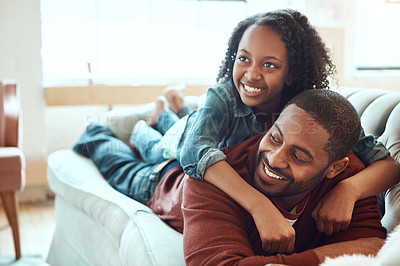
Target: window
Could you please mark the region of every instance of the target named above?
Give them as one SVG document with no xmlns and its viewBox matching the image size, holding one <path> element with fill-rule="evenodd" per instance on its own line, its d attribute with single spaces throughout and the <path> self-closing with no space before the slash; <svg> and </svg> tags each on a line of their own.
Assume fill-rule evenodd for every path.
<svg viewBox="0 0 400 266">
<path fill-rule="evenodd" d="M 395 70 L 400 71 L 400 48 L 399 50 L 400 37 L 398 27 L 400 24 L 400 18 L 398 15 L 400 12 L 400 3 L 391 3 L 387 0 L 356 0 L 356 12 L 354 28 L 354 64 L 357 70 L 362 71 L 388 71 Z"/>
<path fill-rule="evenodd" d="M 147 83 L 196 81 L 209 83 L 214 82 L 226 50 L 226 44 L 233 29 L 241 19 L 261 11 L 291 7 L 295 1 L 253 0 L 239 1 L 152 0 L 41 0 L 42 24 L 42 44 L 43 78 L 45 86 L 65 84 L 70 85 L 92 82 L 96 84 L 128 84 Z"/>
</svg>

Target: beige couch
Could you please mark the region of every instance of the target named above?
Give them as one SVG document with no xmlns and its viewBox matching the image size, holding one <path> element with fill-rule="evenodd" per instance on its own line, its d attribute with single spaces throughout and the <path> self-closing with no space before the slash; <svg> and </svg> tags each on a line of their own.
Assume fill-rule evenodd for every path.
<svg viewBox="0 0 400 266">
<path fill-rule="evenodd" d="M 48 257 L 48 263 L 59 266 L 69 265 L 184 265 L 184 260 L 182 246 L 182 235 L 174 231 L 160 220 L 148 207 L 133 200 L 116 191 L 108 185 L 92 162 L 69 149 L 55 152 L 48 157 L 48 178 L 50 186 L 56 196 L 55 200 L 57 223 L 55 234 Z M 346 96 L 355 106 L 361 115 L 363 126 L 366 132 L 374 134 L 390 151 L 393 157 L 400 162 L 400 92 L 393 92 L 382 90 L 369 90 L 358 88 L 343 88 L 338 91 Z M 146 119 L 153 106 L 149 104 L 133 110 L 111 110 L 108 116 L 107 125 L 122 139 L 127 140 L 132 129 L 138 117 L 130 115 L 140 113 L 139 117 Z M 386 208 L 397 208 L 397 213 L 385 216 L 382 221 L 390 231 L 400 219 L 400 186 L 386 193 Z M 195 107 L 200 100 L 200 106 L 203 99 L 192 99 Z"/>
</svg>

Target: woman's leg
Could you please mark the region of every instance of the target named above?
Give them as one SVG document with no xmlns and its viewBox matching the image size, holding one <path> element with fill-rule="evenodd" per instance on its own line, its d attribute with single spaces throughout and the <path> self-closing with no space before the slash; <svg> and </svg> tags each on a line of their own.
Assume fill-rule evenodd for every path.
<svg viewBox="0 0 400 266">
<path fill-rule="evenodd" d="M 140 120 L 135 126 L 133 130 L 131 135 L 130 142 L 133 146 L 137 148 L 144 161 L 148 163 L 153 164 L 160 163 L 165 160 L 163 157 L 163 150 L 160 141 L 163 137 L 160 132 L 159 132 L 152 127 L 147 125 L 146 121 Z"/>
<path fill-rule="evenodd" d="M 155 108 L 147 124 L 157 130 L 163 135 L 181 118 L 185 116 L 191 112 L 191 109 L 187 106 L 184 105 L 184 95 L 178 92 L 173 86 L 164 92 L 164 96 L 160 96 L 155 102 Z M 169 106 L 169 108 L 166 107 Z"/>
<path fill-rule="evenodd" d="M 168 87 L 164 89 L 163 95 L 167 101 L 169 106 L 169 109 L 174 113 L 180 118 L 184 117 L 192 112 L 191 108 L 185 105 L 185 98 L 184 100 L 186 86 L 183 84 L 176 84 L 178 85 L 173 85 Z"/>
<path fill-rule="evenodd" d="M 193 111 L 191 108 L 187 106 L 183 106 L 177 113 L 177 115 L 180 119 L 181 118 L 189 114 Z"/>
<path fill-rule="evenodd" d="M 178 122 L 180 118 L 174 113 L 168 110 L 164 110 L 159 116 L 158 119 L 156 129 L 163 135 L 177 122 Z"/>
<path fill-rule="evenodd" d="M 74 147 L 74 150 L 80 154 L 91 159 L 109 184 L 117 190 L 126 195 L 145 204 L 152 196 L 158 181 L 158 176 L 152 172 L 157 165 L 147 163 L 140 160 L 130 148 L 123 142 L 114 136 L 108 128 L 98 124 L 90 124 L 86 130 Z"/>
</svg>

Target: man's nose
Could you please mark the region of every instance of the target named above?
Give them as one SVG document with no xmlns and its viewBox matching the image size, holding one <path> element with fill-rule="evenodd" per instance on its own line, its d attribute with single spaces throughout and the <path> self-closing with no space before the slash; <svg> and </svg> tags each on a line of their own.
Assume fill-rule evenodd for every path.
<svg viewBox="0 0 400 266">
<path fill-rule="evenodd" d="M 250 81 L 254 81 L 260 79 L 261 77 L 261 72 L 258 66 L 254 64 L 255 65 L 250 66 L 247 70 L 245 74 L 246 78 Z"/>
<path fill-rule="evenodd" d="M 275 168 L 286 169 L 288 165 L 288 161 L 286 156 L 285 155 L 285 150 L 281 147 L 271 152 L 267 156 L 270 167 Z"/>
</svg>

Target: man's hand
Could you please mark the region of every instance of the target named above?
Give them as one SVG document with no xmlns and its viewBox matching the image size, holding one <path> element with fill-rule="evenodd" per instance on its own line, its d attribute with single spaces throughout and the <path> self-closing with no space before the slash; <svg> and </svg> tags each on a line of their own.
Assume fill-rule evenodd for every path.
<svg viewBox="0 0 400 266">
<path fill-rule="evenodd" d="M 317 226 L 318 231 L 323 232 L 328 235 L 339 232 L 341 230 L 345 230 L 350 223 L 356 200 L 357 202 L 357 197 L 355 191 L 349 186 L 345 182 L 341 181 L 337 186 L 324 196 L 324 197 L 316 206 L 313 211 L 311 215 L 316 220 Z"/>
<path fill-rule="evenodd" d="M 265 251 L 273 253 L 292 253 L 294 249 L 295 239 L 295 230 L 287 221 L 283 216 L 275 207 L 271 207 L 267 204 L 260 204 L 252 213 L 252 215 L 256 225 L 262 242 L 262 246 Z"/>
</svg>

